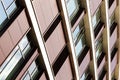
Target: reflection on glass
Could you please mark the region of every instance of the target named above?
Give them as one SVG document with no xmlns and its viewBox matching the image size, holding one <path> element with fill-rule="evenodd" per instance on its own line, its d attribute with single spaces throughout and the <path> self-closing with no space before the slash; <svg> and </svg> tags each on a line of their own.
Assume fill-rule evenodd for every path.
<svg viewBox="0 0 120 80">
<path fill-rule="evenodd" d="M 20 42 L 18 43 L 20 44 L 18 44 L 21 50 L 22 52 L 27 45 L 28 43 L 28 40 L 26 36 L 24 36 Z"/>
<path fill-rule="evenodd" d="M 3 4 L 6 10 L 10 5 L 11 5 L 14 0 L 2 0 Z"/>
<path fill-rule="evenodd" d="M 98 59 L 100 55 L 101 52 L 102 54 L 102 36 L 100 36 L 100 38 L 95 42 L 96 50 L 96 58 Z"/>
<path fill-rule="evenodd" d="M 100 14 L 101 16 L 100 12 L 100 9 L 98 9 L 92 18 L 92 22 L 93 28 L 95 28 L 97 24 L 98 24 L 100 20 Z"/>
<path fill-rule="evenodd" d="M 5 80 L 7 77 L 11 72 L 19 61 L 22 57 L 22 56 L 19 50 L 16 52 L 16 53 L 9 62 L 0 75 L 0 80 Z"/>
<path fill-rule="evenodd" d="M 30 79 L 28 80 L 34 80 L 35 77 L 38 73 L 38 69 L 36 64 L 34 60 L 33 62 L 30 66 L 26 72 L 26 74 L 25 73 L 21 79 L 22 80 L 27 80 L 25 79 L 29 77 L 25 75 L 28 75 L 29 75 Z"/>
<path fill-rule="evenodd" d="M 70 18 L 71 20 L 77 11 L 78 9 L 78 4 L 77 0 L 66 0 L 66 4 L 68 15 Z"/>
<path fill-rule="evenodd" d="M 7 16 L 1 3 L 0 1 L 0 27 L 1 29 L 1 25 L 7 18 Z"/>
<path fill-rule="evenodd" d="M 30 76 L 27 72 L 26 74 L 22 80 L 30 80 Z"/>
<path fill-rule="evenodd" d="M 110 18 L 109 17 L 109 22 L 110 26 L 110 28 L 115 21 L 115 16 L 114 12 Z"/>
<path fill-rule="evenodd" d="M 11 5 L 6 11 L 8 16 L 11 16 L 13 13 L 17 8 L 16 4 L 15 3 L 15 2 L 12 4 Z"/>
<path fill-rule="evenodd" d="M 85 45 L 85 39 L 84 34 L 79 36 L 78 41 L 75 46 L 76 55 L 79 56 L 81 52 Z"/>
<path fill-rule="evenodd" d="M 74 41 L 75 42 L 80 32 L 80 29 L 79 24 L 74 31 L 73 33 L 73 37 Z"/>
</svg>

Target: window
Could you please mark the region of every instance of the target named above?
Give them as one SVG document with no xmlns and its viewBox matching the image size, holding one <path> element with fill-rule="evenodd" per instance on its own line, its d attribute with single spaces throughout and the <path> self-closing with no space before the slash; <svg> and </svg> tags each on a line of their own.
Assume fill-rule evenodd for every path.
<svg viewBox="0 0 120 80">
<path fill-rule="evenodd" d="M 92 18 L 92 23 L 94 30 L 95 28 L 99 22 L 100 21 L 100 17 L 101 13 L 100 14 L 100 9 L 98 9 Z"/>
<path fill-rule="evenodd" d="M 7 19 L 7 16 L 5 12 L 1 2 L 0 3 L 0 31 L 2 27 L 2 23 Z"/>
<path fill-rule="evenodd" d="M 17 66 L 20 65 L 18 63 L 22 60 L 20 59 L 25 59 L 24 53 L 25 54 L 27 54 L 29 52 L 23 53 L 25 51 L 23 50 L 30 51 L 31 47 L 31 45 L 29 43 L 27 36 L 24 36 L 24 37 L 20 42 L 11 53 L 5 61 L 0 67 L 0 80 L 4 80 L 9 79 L 9 75 L 11 77 L 12 76 L 16 73 L 14 72 L 21 66 Z M 25 47 L 28 45 L 29 45 L 29 47 Z"/>
<path fill-rule="evenodd" d="M 0 32 L 2 30 L 5 20 L 9 20 L 11 16 L 13 13 L 17 8 L 16 2 L 15 1 L 17 0 L 1 0 L 0 3 Z"/>
<path fill-rule="evenodd" d="M 113 13 L 111 17 L 109 19 L 109 24 L 111 28 L 112 25 L 115 21 L 115 14 Z"/>
<path fill-rule="evenodd" d="M 12 71 L 15 67 L 22 57 L 20 50 L 16 50 L 18 51 L 14 54 L 16 55 L 13 55 L 13 56 L 7 64 L 5 68 L 3 70 L 0 75 L 0 80 L 6 80 L 8 76 Z"/>
<path fill-rule="evenodd" d="M 74 43 L 75 43 L 80 33 L 83 29 L 84 27 L 83 28 L 84 24 L 83 20 L 81 20 L 79 25 L 77 26 L 73 32 L 73 37 Z"/>
<path fill-rule="evenodd" d="M 1 0 L 2 3 L 4 7 L 5 11 L 6 12 L 8 17 L 12 16 L 11 15 L 17 8 L 15 1 L 16 0 Z"/>
<path fill-rule="evenodd" d="M 18 45 L 21 51 L 23 56 L 25 57 L 26 56 L 26 52 L 27 54 L 28 52 L 31 48 L 30 43 L 27 37 L 28 36 L 24 36 L 22 40 L 20 41 Z"/>
<path fill-rule="evenodd" d="M 90 73 L 90 71 L 88 67 L 81 77 L 80 80 L 86 80 L 87 77 Z"/>
<path fill-rule="evenodd" d="M 96 50 L 96 58 L 98 59 L 100 55 L 101 52 L 102 54 L 102 37 L 101 37 L 95 42 Z"/>
<path fill-rule="evenodd" d="M 74 41 L 76 54 L 77 56 L 81 54 L 80 53 L 84 47 L 85 45 L 85 36 L 84 32 L 85 32 L 83 25 L 84 25 L 84 21 L 82 19 L 81 21 L 78 26 L 77 26 L 73 32 L 73 39 Z"/>
<path fill-rule="evenodd" d="M 79 56 L 82 50 L 85 46 L 85 35 L 83 34 L 84 35 L 80 35 L 77 42 L 76 43 L 75 47 L 76 55 Z"/>
<path fill-rule="evenodd" d="M 72 21 L 73 16 L 75 15 L 78 10 L 78 4 L 77 0 L 65 0 L 66 2 L 66 4 L 68 15 Z"/>
<path fill-rule="evenodd" d="M 26 72 L 21 79 L 22 80 L 34 80 L 39 71 L 38 70 L 38 66 L 37 66 L 35 61 L 34 60 Z"/>
</svg>

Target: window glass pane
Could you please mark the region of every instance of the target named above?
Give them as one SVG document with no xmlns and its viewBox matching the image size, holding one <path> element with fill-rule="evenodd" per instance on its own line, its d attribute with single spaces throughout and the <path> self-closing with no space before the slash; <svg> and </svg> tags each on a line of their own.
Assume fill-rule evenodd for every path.
<svg viewBox="0 0 120 80">
<path fill-rule="evenodd" d="M 6 10 L 8 7 L 9 7 L 14 0 L 2 0 L 3 4 Z"/>
<path fill-rule="evenodd" d="M 76 10 L 77 6 L 75 0 L 66 0 L 67 5 L 67 9 L 69 17 L 71 17 L 75 10 Z"/>
<path fill-rule="evenodd" d="M 30 50 L 31 48 L 30 44 L 28 44 L 26 48 L 22 51 L 22 55 L 25 57 Z"/>
<path fill-rule="evenodd" d="M 79 24 L 74 31 L 73 34 L 73 39 L 75 40 L 79 34 L 80 31 Z"/>
<path fill-rule="evenodd" d="M 85 80 L 86 77 L 85 72 L 80 79 L 81 80 Z"/>
<path fill-rule="evenodd" d="M 7 20 L 7 17 L 3 7 L 0 1 L 0 27 L 1 29 L 1 25 L 5 20 L 6 18 Z"/>
<path fill-rule="evenodd" d="M 17 9 L 17 7 L 15 3 L 16 2 L 12 3 L 12 4 L 6 11 L 8 16 L 11 16 L 13 12 Z"/>
<path fill-rule="evenodd" d="M 26 36 L 22 37 L 24 38 L 18 43 L 20 44 L 18 44 L 21 50 L 22 52 L 27 45 L 28 43 L 28 40 Z"/>
<path fill-rule="evenodd" d="M 10 60 L 15 53 L 18 49 L 18 46 L 15 47 L 15 48 L 8 57 L 5 61 L 1 66 L 0 68 L 0 72 L 1 72 Z"/>
<path fill-rule="evenodd" d="M 98 59 L 99 56 L 102 51 L 102 37 L 101 37 L 95 42 L 96 50 L 96 58 Z"/>
<path fill-rule="evenodd" d="M 81 20 L 79 24 L 75 29 L 73 33 L 73 35 L 74 43 L 75 43 L 80 33 L 82 33 L 84 30 L 84 26 L 83 28 L 84 24 L 83 20 Z"/>
<path fill-rule="evenodd" d="M 27 73 L 23 79 L 20 80 L 31 80 L 30 77 L 31 76 Z"/>
<path fill-rule="evenodd" d="M 22 57 L 22 56 L 19 50 L 18 50 L 15 55 L 14 55 L 10 61 L 4 69 L 0 75 L 0 80 L 5 80 L 10 73 L 14 68 L 19 61 Z"/>
<path fill-rule="evenodd" d="M 115 20 L 115 15 L 113 13 L 112 15 L 109 19 L 110 27 L 111 27 Z"/>
<path fill-rule="evenodd" d="M 100 20 L 100 9 L 98 9 L 92 18 L 92 23 L 94 29 Z"/>
<path fill-rule="evenodd" d="M 85 35 L 83 35 L 81 36 L 80 37 L 80 38 L 76 46 L 75 47 L 76 54 L 77 56 L 81 54 L 80 53 L 83 48 L 85 44 L 84 41 L 84 37 L 82 37 Z"/>
<path fill-rule="evenodd" d="M 35 69 L 36 68 L 37 68 L 35 61 L 30 65 L 30 68 L 29 66 L 28 70 L 30 74 L 31 76 L 32 74 L 32 73 Z"/>
</svg>

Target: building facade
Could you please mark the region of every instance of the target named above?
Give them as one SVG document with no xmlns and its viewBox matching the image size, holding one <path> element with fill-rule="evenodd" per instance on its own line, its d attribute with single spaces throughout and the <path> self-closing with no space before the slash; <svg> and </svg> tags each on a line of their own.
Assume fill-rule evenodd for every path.
<svg viewBox="0 0 120 80">
<path fill-rule="evenodd" d="M 120 51 L 120 31 L 119 24 L 120 26 L 119 14 L 120 10 L 119 6 L 120 2 L 119 0 L 0 0 L 0 80 L 120 80 Z"/>
</svg>

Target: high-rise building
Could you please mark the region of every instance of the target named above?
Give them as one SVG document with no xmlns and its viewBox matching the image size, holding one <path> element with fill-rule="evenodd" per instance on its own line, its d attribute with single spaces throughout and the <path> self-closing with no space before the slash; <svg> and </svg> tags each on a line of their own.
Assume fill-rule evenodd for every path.
<svg viewBox="0 0 120 80">
<path fill-rule="evenodd" d="M 120 27 L 119 29 L 120 23 L 120 19 L 119 21 L 120 15 L 119 16 L 120 8 L 120 0 L 0 0 L 0 80 L 120 80 Z"/>
</svg>

